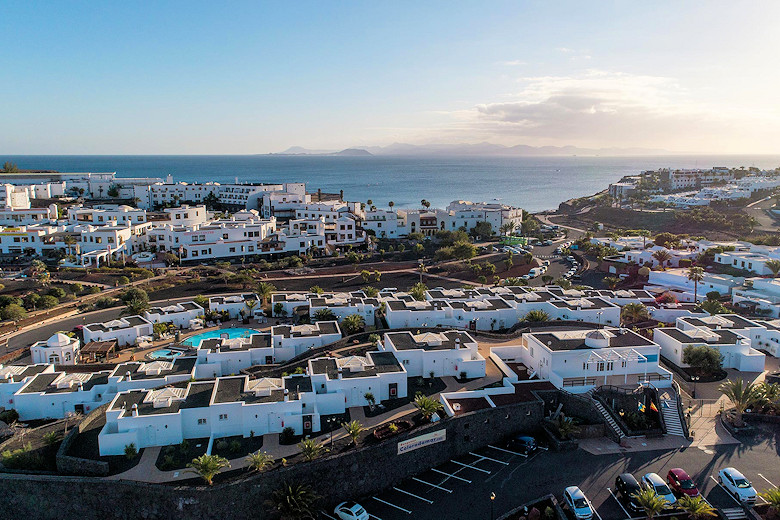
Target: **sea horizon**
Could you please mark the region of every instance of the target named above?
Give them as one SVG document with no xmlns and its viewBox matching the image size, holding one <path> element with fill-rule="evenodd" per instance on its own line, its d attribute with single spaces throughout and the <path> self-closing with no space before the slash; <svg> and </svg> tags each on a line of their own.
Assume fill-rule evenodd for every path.
<svg viewBox="0 0 780 520">
<path fill-rule="evenodd" d="M 434 207 L 445 208 L 452 200 L 498 201 L 534 212 L 555 209 L 561 202 L 601 191 L 624 176 L 661 168 L 757 167 L 763 169 L 780 167 L 780 154 L 758 154 L 607 156 L 405 155 L 380 155 L 358 156 L 261 154 L 181 154 L 105 155 L 0 155 L 0 162 L 11 161 L 21 169 L 48 169 L 62 172 L 117 172 L 117 178 L 142 177 L 158 177 L 164 180 L 169 173 L 176 182 L 256 182 L 260 183 L 307 182 L 307 190 L 337 193 L 343 189 L 345 200 L 365 202 L 370 199 L 378 207 L 387 207 L 391 199 L 396 209 L 417 208 L 424 198 Z"/>
</svg>

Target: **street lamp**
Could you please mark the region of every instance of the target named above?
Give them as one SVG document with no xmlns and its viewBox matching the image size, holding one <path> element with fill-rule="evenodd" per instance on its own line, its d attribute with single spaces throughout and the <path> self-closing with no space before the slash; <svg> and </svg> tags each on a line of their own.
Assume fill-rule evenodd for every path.
<svg viewBox="0 0 780 520">
<path fill-rule="evenodd" d="M 491 520 L 494 520 L 494 503 L 496 498 L 496 494 L 493 492 L 492 491 L 490 495 L 491 513 Z"/>
<path fill-rule="evenodd" d="M 691 379 L 693 381 L 694 385 L 693 387 L 692 398 L 696 399 L 696 383 L 700 378 L 700 376 L 692 376 Z"/>
</svg>

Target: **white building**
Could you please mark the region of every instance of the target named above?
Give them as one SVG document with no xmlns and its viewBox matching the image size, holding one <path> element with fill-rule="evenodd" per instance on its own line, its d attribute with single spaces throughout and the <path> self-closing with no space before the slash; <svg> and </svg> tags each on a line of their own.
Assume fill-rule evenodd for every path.
<svg viewBox="0 0 780 520">
<path fill-rule="evenodd" d="M 272 327 L 271 332 L 273 337 L 274 355 L 276 362 L 283 362 L 298 356 L 311 349 L 317 348 L 338 341 L 342 336 L 337 321 L 321 321 L 310 325 L 279 325 Z"/>
<path fill-rule="evenodd" d="M 678 328 L 658 328 L 654 330 L 654 339 L 661 347 L 662 355 L 671 362 L 682 367 L 690 366 L 682 362 L 686 347 L 693 346 L 706 345 L 716 349 L 723 355 L 723 368 L 733 368 L 741 371 L 760 372 L 764 371 L 765 355 L 750 347 L 750 341 L 747 337 L 728 329 L 712 329 L 705 327 L 699 327 L 686 330 Z"/>
<path fill-rule="evenodd" d="M 79 338 L 71 337 L 61 332 L 55 334 L 45 341 L 39 341 L 33 344 L 30 348 L 33 364 L 43 364 L 47 363 L 59 365 L 73 365 L 78 364 L 80 348 L 81 344 Z"/>
<path fill-rule="evenodd" d="M 354 295 L 346 293 L 339 293 L 331 295 L 323 295 L 319 297 L 314 296 L 309 299 L 309 317 L 314 318 L 317 312 L 323 310 L 327 310 L 332 312 L 338 321 L 343 320 L 346 316 L 353 315 L 360 315 L 364 320 L 367 325 L 373 325 L 375 320 L 375 312 L 379 309 L 380 305 L 379 300 L 375 298 L 367 298 L 361 292 Z"/>
<path fill-rule="evenodd" d="M 86 325 L 82 329 L 84 336 L 84 340 L 85 344 L 95 341 L 106 341 L 116 339 L 119 346 L 135 345 L 140 337 L 153 335 L 153 325 L 150 321 L 143 317 L 135 315 L 116 319 L 103 323 L 94 323 Z"/>
<path fill-rule="evenodd" d="M 71 224 L 102 224 L 112 221 L 121 226 L 126 226 L 140 224 L 147 222 L 146 210 L 135 208 L 125 205 L 100 205 L 92 207 L 84 207 L 80 205 L 69 207 L 67 213 L 68 222 Z"/>
<path fill-rule="evenodd" d="M 773 278 L 750 278 L 745 280 L 745 285 L 733 288 L 732 293 L 732 303 L 740 307 L 749 309 L 755 312 L 760 312 L 770 317 L 776 318 L 780 317 L 780 280 Z"/>
<path fill-rule="evenodd" d="M 147 311 L 144 312 L 144 317 L 152 323 L 170 323 L 179 329 L 191 328 L 196 319 L 203 316 L 204 310 L 202 307 L 194 302 L 188 302 L 176 303 L 162 307 L 152 307 Z"/>
<path fill-rule="evenodd" d="M 196 377 L 200 379 L 238 374 L 241 370 L 258 365 L 269 365 L 276 362 L 273 341 L 271 334 L 265 333 L 257 333 L 245 338 L 208 338 L 201 341 L 197 348 Z"/>
<path fill-rule="evenodd" d="M 486 363 L 484 358 L 479 354 L 477 342 L 467 332 L 459 331 L 449 331 L 441 333 L 423 333 L 415 335 L 409 332 L 401 332 L 385 333 L 384 338 L 380 345 L 380 350 L 393 353 L 407 372 L 409 377 L 441 377 L 449 376 L 458 377 L 464 375 L 468 378 L 484 377 L 486 372 Z"/>
<path fill-rule="evenodd" d="M 675 290 L 680 293 L 684 301 L 688 301 L 692 302 L 694 299 L 694 282 L 688 279 L 688 270 L 683 268 L 676 268 L 663 271 L 651 271 L 649 276 L 648 285 Z M 704 300 L 707 292 L 716 291 L 722 295 L 730 294 L 732 289 L 741 285 L 744 283 L 744 278 L 720 274 L 705 273 L 702 281 L 698 282 L 698 300 Z"/>
<path fill-rule="evenodd" d="M 236 319 L 243 316 L 259 317 L 264 315 L 261 306 L 261 302 L 257 294 L 251 293 L 244 293 L 246 294 L 223 296 L 217 296 L 209 298 L 209 310 L 217 312 L 222 312 L 227 311 L 231 319 Z"/>
</svg>

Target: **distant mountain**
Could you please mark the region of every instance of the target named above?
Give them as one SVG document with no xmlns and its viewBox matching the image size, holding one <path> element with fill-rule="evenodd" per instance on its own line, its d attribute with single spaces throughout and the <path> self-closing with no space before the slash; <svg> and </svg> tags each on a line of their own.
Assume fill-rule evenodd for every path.
<svg viewBox="0 0 780 520">
<path fill-rule="evenodd" d="M 339 151 L 321 150 L 314 150 L 308 149 L 298 146 L 293 146 L 282 152 L 269 154 L 267 155 L 307 155 L 330 156 L 369 156 L 374 155 L 365 149 L 354 148 L 350 148 Z"/>
<path fill-rule="evenodd" d="M 395 143 L 385 146 L 377 146 L 358 148 L 354 147 L 339 151 L 311 150 L 297 146 L 291 147 L 277 155 L 321 155 L 344 156 L 394 155 L 419 156 L 457 156 L 461 155 L 484 156 L 570 156 L 574 155 L 593 156 L 671 155 L 682 152 L 673 152 L 662 149 L 636 148 L 582 148 L 574 146 L 535 146 L 523 145 L 507 146 L 485 142 L 479 143 L 445 144 L 432 144 L 418 145 L 406 143 Z"/>
</svg>

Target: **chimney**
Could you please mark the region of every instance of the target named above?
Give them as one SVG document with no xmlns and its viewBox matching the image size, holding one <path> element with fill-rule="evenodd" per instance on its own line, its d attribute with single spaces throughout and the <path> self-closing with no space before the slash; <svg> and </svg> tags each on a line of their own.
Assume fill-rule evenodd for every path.
<svg viewBox="0 0 780 520">
<path fill-rule="evenodd" d="M 132 380 L 131 376 L 131 372 L 130 371 L 126 371 L 125 376 L 127 381 L 131 381 Z"/>
<path fill-rule="evenodd" d="M 286 389 L 284 391 L 284 400 L 285 402 L 289 401 L 289 391 L 290 390 Z"/>
<path fill-rule="evenodd" d="M 78 387 L 77 391 L 83 391 L 83 383 L 82 381 L 78 381 Z"/>
<path fill-rule="evenodd" d="M 455 347 L 456 349 L 460 349 L 461 347 L 461 342 L 460 337 L 459 337 L 455 339 Z"/>
<path fill-rule="evenodd" d="M 134 417 L 138 417 L 138 406 L 137 404 L 133 404 L 132 407 L 132 416 Z"/>
<path fill-rule="evenodd" d="M 338 378 L 339 380 L 343 379 L 343 368 L 339 366 L 338 369 Z"/>
</svg>

